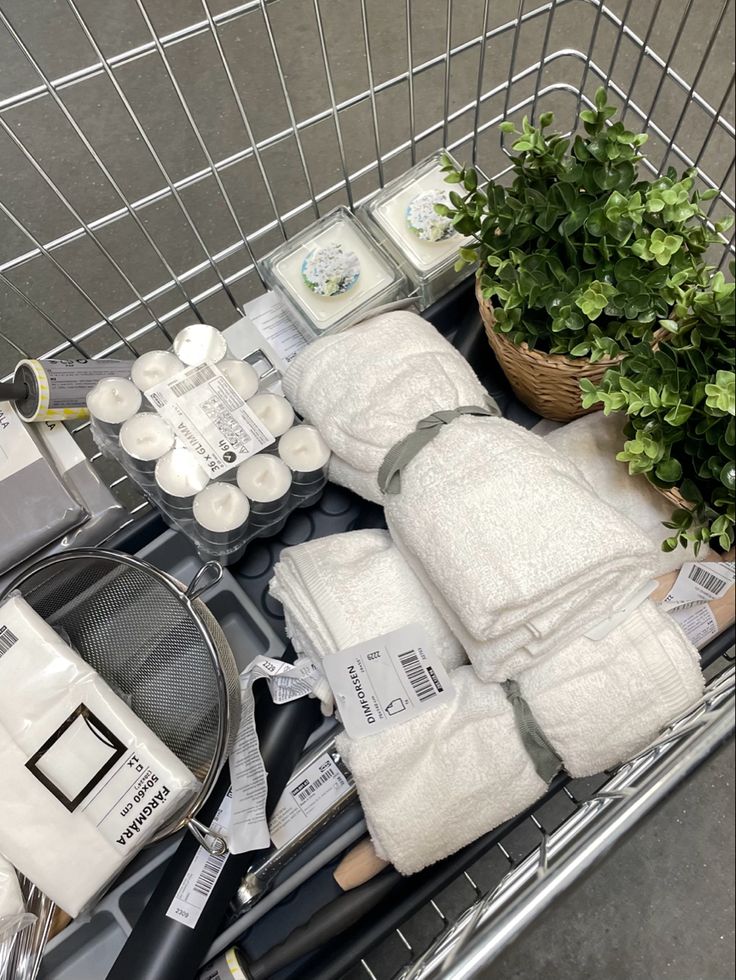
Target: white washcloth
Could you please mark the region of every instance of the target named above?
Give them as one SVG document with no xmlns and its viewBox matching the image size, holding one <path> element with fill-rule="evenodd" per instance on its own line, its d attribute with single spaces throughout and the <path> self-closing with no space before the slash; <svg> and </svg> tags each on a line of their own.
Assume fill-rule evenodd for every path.
<svg viewBox="0 0 736 980">
<path fill-rule="evenodd" d="M 269 587 L 271 593 L 284 607 L 287 632 L 297 652 L 308 656 L 317 663 L 323 657 L 413 623 L 423 625 L 434 651 L 448 670 L 465 662 L 465 656 L 459 643 L 442 618 L 432 601 L 384 530 L 366 529 L 313 540 L 283 550 Z M 332 697 L 325 691 L 322 700 L 329 709 Z"/>
<path fill-rule="evenodd" d="M 589 776 L 614 766 L 646 747 L 666 724 L 696 701 L 703 693 L 704 685 L 697 652 L 674 620 L 648 600 L 622 625 L 597 642 L 579 638 L 523 673 L 518 679 L 521 692 L 539 725 L 573 777 Z"/>
<path fill-rule="evenodd" d="M 107 685 L 21 598 L 13 597 L 0 608 L 0 852 L 68 914 L 75 916 L 99 893 L 162 825 L 174 818 L 199 786 L 195 778 L 171 751 L 146 727 Z"/>
<path fill-rule="evenodd" d="M 368 827 L 378 855 L 392 863 L 401 874 L 411 874 L 453 853 L 531 805 L 548 789 L 537 773 L 523 745 L 517 729 L 512 708 L 500 686 L 481 683 L 471 667 L 460 667 L 450 675 L 456 691 L 453 701 L 377 735 L 357 740 L 340 735 L 337 745 L 355 779 Z"/>
<path fill-rule="evenodd" d="M 400 493 L 385 496 L 386 518 L 393 538 L 439 606 L 483 680 L 504 680 L 530 664 L 533 659 L 571 639 L 605 616 L 652 576 L 657 549 L 641 531 L 593 494 L 577 468 L 544 442 L 519 426 L 503 419 L 464 416 L 443 427 L 402 472 Z"/>
<path fill-rule="evenodd" d="M 675 506 L 650 484 L 644 475 L 629 475 L 627 463 L 616 461 L 616 454 L 622 450 L 625 439 L 623 432 L 626 417 L 620 414 L 605 415 L 597 411 L 554 429 L 544 436 L 546 442 L 573 462 L 580 470 L 599 498 L 612 506 L 640 528 L 656 545 L 659 550 L 655 574 L 661 575 L 680 568 L 684 561 L 696 559 L 693 546 L 668 553 L 661 551 L 662 541 L 673 533 L 662 525 L 670 519 Z M 703 561 L 711 551 L 707 545 L 702 545 L 697 556 Z"/>
<path fill-rule="evenodd" d="M 383 500 L 375 478 L 388 449 L 414 429 L 417 422 L 436 411 L 466 406 L 495 406 L 465 359 L 425 319 L 404 310 L 376 316 L 343 332 L 322 337 L 304 349 L 290 364 L 283 379 L 283 392 L 303 417 L 317 427 L 333 453 L 330 468 L 331 479 L 380 504 Z"/>
</svg>

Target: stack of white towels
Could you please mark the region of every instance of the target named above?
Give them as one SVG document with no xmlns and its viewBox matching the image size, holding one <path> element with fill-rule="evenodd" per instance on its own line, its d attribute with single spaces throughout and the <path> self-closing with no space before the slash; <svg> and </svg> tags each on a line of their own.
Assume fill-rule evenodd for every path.
<svg viewBox="0 0 736 980">
<path fill-rule="evenodd" d="M 500 417 L 464 415 L 447 424 L 402 468 L 399 493 L 382 493 L 377 474 L 388 451 L 431 413 L 464 406 L 490 407 L 488 396 L 465 360 L 424 320 L 408 312 L 393 312 L 316 341 L 296 358 L 284 377 L 285 394 L 305 419 L 318 427 L 332 451 L 331 479 L 384 506 L 389 530 L 354 532 L 286 549 L 275 571 L 271 592 L 284 604 L 287 629 L 297 650 L 316 659 L 412 622 L 422 623 L 451 675 L 457 693 L 452 702 L 378 735 L 356 741 L 343 736 L 341 748 L 353 772 L 376 849 L 403 873 L 412 873 L 449 854 L 531 805 L 547 788 L 525 750 L 501 682 L 514 679 L 534 718 L 572 776 L 589 775 L 610 767 L 645 746 L 665 724 L 703 694 L 698 655 L 676 625 L 651 602 L 640 602 L 653 575 L 663 571 L 651 532 L 601 498 L 572 461 L 541 438 Z"/>
</svg>

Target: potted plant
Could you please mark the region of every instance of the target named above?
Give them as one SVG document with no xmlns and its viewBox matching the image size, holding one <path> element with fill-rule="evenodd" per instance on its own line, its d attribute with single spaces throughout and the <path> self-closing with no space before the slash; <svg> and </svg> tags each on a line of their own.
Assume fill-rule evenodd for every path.
<svg viewBox="0 0 736 980">
<path fill-rule="evenodd" d="M 645 473 L 650 481 L 674 501 L 676 508 L 667 526 L 675 533 L 664 542 L 663 549 L 673 551 L 679 544 L 711 542 L 727 552 L 735 542 L 736 435 L 736 307 L 733 282 L 728 283 L 719 271 L 706 288 L 693 287 L 681 291 L 674 308 L 675 322 L 663 324 L 671 333 L 656 349 L 643 342 L 627 353 L 617 367 L 608 371 L 599 385 L 582 380 L 584 407 L 601 404 L 605 412 L 622 411 L 629 416 L 624 430 L 627 440 L 617 458 L 628 463 L 630 474 Z"/>
<path fill-rule="evenodd" d="M 648 137 L 628 131 L 621 122 L 611 122 L 616 110 L 607 104 L 605 89 L 598 89 L 594 109 L 585 109 L 580 116 L 585 134 L 572 137 L 547 133 L 554 116 L 545 112 L 535 127 L 525 118 L 519 133 L 512 122 L 502 122 L 500 129 L 517 137 L 512 146 L 513 182 L 509 188 L 493 181 L 481 189 L 475 169 L 458 169 L 448 160 L 444 168 L 448 182 L 462 186 L 466 194 L 450 191 L 450 206 L 436 205 L 438 212 L 451 217 L 459 233 L 476 238 L 474 245 L 460 250 L 459 266 L 478 261 L 477 296 L 490 343 L 517 396 L 540 415 L 565 422 L 584 413 L 578 382 L 582 376 L 597 382 L 633 343 L 651 343 L 659 321 L 668 317 L 678 289 L 700 282 L 703 274 L 701 257 L 713 238 L 704 225 L 700 203 L 716 193 L 694 191 L 694 170 L 678 177 L 673 167 L 655 180 L 640 179 L 640 148 Z"/>
</svg>

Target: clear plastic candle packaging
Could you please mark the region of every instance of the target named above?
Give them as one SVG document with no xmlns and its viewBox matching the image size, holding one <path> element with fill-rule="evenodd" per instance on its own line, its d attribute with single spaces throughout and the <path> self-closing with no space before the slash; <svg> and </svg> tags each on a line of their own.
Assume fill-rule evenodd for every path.
<svg viewBox="0 0 736 980">
<path fill-rule="evenodd" d="M 473 267 L 467 265 L 460 273 L 453 269 L 460 249 L 472 240 L 455 232 L 450 219 L 437 214 L 435 204 L 449 204 L 449 192 L 453 186 L 445 182 L 442 170 L 442 155 L 447 151 L 439 151 L 388 184 L 359 210 L 358 216 L 381 244 L 396 258 L 417 294 L 419 309 L 425 309 L 471 272 Z"/>
<path fill-rule="evenodd" d="M 344 327 L 362 317 L 370 309 L 396 300 L 406 294 L 405 278 L 395 262 L 346 208 L 339 207 L 284 243 L 263 259 L 262 268 L 269 286 L 276 290 L 294 315 L 299 326 L 309 339 Z"/>
<path fill-rule="evenodd" d="M 118 461 L 151 504 L 159 509 L 167 525 L 188 535 L 202 559 L 231 564 L 239 560 L 251 539 L 277 534 L 294 508 L 311 505 L 320 497 L 327 480 L 326 448 L 313 428 L 301 425 L 287 399 L 264 388 L 253 364 L 233 358 L 223 337 L 212 327 L 197 323 L 179 332 L 171 351 L 150 351 L 133 362 L 131 380 L 104 377 L 87 397 L 93 435 L 103 454 Z"/>
</svg>

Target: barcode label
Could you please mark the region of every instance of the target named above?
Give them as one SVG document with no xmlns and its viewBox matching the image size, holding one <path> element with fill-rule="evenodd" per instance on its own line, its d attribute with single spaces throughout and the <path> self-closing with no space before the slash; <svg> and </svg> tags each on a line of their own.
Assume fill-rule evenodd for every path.
<svg viewBox="0 0 736 980">
<path fill-rule="evenodd" d="M 421 663 L 416 652 L 412 650 L 399 654 L 399 661 L 419 701 L 424 702 L 429 699 L 436 696 L 438 692 L 424 667 Z"/>
<path fill-rule="evenodd" d="M 324 658 L 321 666 L 332 689 L 339 714 L 346 731 L 353 738 L 372 736 L 397 725 L 406 723 L 425 711 L 436 710 L 454 698 L 454 689 L 442 662 L 432 649 L 425 631 L 419 624 L 412 624 Z"/>
<path fill-rule="evenodd" d="M 227 861 L 229 853 L 221 856 L 213 856 L 204 847 L 199 847 L 187 870 L 167 911 L 167 917 L 179 922 L 191 929 L 195 928 Z M 211 826 L 212 831 L 225 835 L 230 822 L 232 806 L 232 798 L 230 790 L 219 807 Z"/>
<path fill-rule="evenodd" d="M 297 798 L 298 802 L 303 803 L 319 790 L 319 788 L 331 779 L 334 778 L 334 771 L 330 769 L 315 780 L 313 783 L 297 794 Z"/>
<path fill-rule="evenodd" d="M 201 385 L 213 380 L 215 373 L 209 365 L 203 365 L 194 371 L 190 372 L 186 378 L 180 381 L 171 383 L 170 388 L 174 395 L 181 398 Z"/>
<path fill-rule="evenodd" d="M 269 821 L 269 830 L 272 842 L 277 847 L 283 847 L 330 811 L 355 792 L 352 779 L 341 763 L 335 749 L 327 749 L 304 767 L 296 772 L 285 788 Z"/>
<path fill-rule="evenodd" d="M 210 856 L 201 871 L 193 886 L 195 891 L 206 898 L 208 898 L 217 882 L 221 870 L 226 858 L 222 856 Z"/>
<path fill-rule="evenodd" d="M 0 626 L 0 656 L 1 656 L 8 652 L 17 641 L 17 638 L 13 632 L 6 626 Z"/>
<path fill-rule="evenodd" d="M 686 562 L 682 567 L 675 582 L 667 595 L 662 601 L 662 605 L 669 609 L 685 607 L 711 601 L 725 596 L 734 583 L 735 567 L 734 562 Z"/>
<path fill-rule="evenodd" d="M 704 567 L 700 565 L 693 565 L 689 571 L 689 578 L 697 584 L 702 586 L 713 593 L 714 598 L 719 597 L 724 594 L 730 586 L 730 583 L 719 576 L 711 573 Z"/>
</svg>

